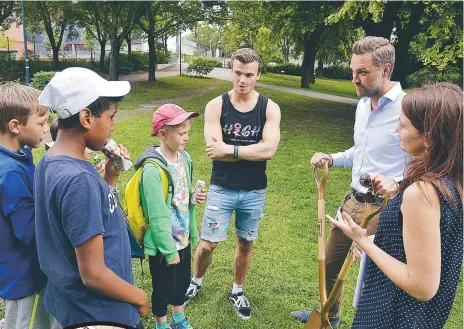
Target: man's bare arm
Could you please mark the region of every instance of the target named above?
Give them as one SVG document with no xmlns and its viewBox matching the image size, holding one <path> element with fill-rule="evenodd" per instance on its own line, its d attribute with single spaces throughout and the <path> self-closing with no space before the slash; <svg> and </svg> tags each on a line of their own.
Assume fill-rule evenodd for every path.
<svg viewBox="0 0 464 329">
<path fill-rule="evenodd" d="M 218 142 L 223 142 L 222 133 L 222 128 L 220 123 L 222 103 L 222 97 L 220 96 L 210 101 L 206 106 L 205 111 L 204 135 L 205 141 L 207 145 L 211 143 Z M 219 161 L 232 162 L 239 161 L 239 159 L 233 158 L 232 154 L 217 158 L 213 159 Z"/>
<path fill-rule="evenodd" d="M 251 161 L 258 161 L 271 160 L 275 154 L 280 141 L 280 128 L 281 114 L 279 106 L 271 100 L 269 100 L 266 113 L 266 121 L 263 130 L 262 140 L 256 144 L 245 146 L 239 146 L 238 153 L 239 159 Z M 233 146 L 231 151 L 233 155 Z"/>
</svg>

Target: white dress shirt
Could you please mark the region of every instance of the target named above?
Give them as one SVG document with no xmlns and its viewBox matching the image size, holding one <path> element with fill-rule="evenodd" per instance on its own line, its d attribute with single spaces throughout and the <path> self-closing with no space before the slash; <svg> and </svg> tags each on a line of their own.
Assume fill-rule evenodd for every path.
<svg viewBox="0 0 464 329">
<path fill-rule="evenodd" d="M 371 110 L 371 99 L 367 97 L 363 97 L 358 103 L 356 111 L 354 130 L 354 146 L 345 151 L 331 154 L 333 161 L 333 166 L 340 166 L 347 167 L 352 166 L 352 174 L 351 187 L 362 193 L 366 193 L 367 189 L 360 184 L 359 179 L 361 175 L 366 173 L 372 175 L 381 174 L 398 182 L 402 180 L 405 166 L 409 160 L 409 155 L 400 148 L 400 144 L 399 133 L 395 130 L 399 122 L 399 118 L 401 111 L 401 102 L 406 93 L 402 91 L 401 86 L 399 82 L 393 82 L 393 87 L 384 95 L 379 100 L 377 109 Z"/>
</svg>

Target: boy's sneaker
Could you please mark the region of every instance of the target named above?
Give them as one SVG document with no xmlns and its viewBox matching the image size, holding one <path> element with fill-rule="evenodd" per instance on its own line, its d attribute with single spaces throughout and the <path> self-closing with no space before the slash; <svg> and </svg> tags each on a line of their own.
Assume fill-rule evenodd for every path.
<svg viewBox="0 0 464 329">
<path fill-rule="evenodd" d="M 228 299 L 234 307 L 238 316 L 243 320 L 249 320 L 251 317 L 251 307 L 249 302 L 243 293 L 244 292 L 240 292 L 236 294 L 231 293 L 229 294 Z"/>
<path fill-rule="evenodd" d="M 311 311 L 293 311 L 292 313 L 291 311 L 291 316 L 295 319 L 303 323 L 306 323 L 311 315 Z M 340 324 L 340 316 L 334 317 L 329 316 L 329 321 L 331 325 L 334 329 L 338 328 Z"/>
<path fill-rule="evenodd" d="M 176 323 L 173 318 L 172 320 L 171 318 L 170 324 L 170 328 L 173 329 L 193 329 L 193 328 L 190 323 L 188 319 L 187 318 L 183 318 L 185 319 L 180 323 Z"/>
<path fill-rule="evenodd" d="M 199 285 L 192 279 L 185 295 L 185 297 L 184 306 L 188 304 L 188 302 L 199 294 L 199 289 L 200 291 L 201 286 Z"/>
</svg>

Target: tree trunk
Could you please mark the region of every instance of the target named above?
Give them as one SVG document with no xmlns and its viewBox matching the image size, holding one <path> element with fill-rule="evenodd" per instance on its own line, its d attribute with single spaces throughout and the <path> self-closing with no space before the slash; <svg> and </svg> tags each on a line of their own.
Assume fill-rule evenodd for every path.
<svg viewBox="0 0 464 329">
<path fill-rule="evenodd" d="M 104 71 L 104 64 L 106 52 L 106 44 L 107 40 L 105 39 L 104 39 L 99 42 L 100 46 L 100 52 L 99 67 L 99 71 L 102 72 Z"/>
<path fill-rule="evenodd" d="M 319 59 L 321 60 L 318 60 L 317 72 L 317 76 L 320 77 L 324 76 L 323 75 L 323 60 Z"/>
<path fill-rule="evenodd" d="M 410 10 L 411 10 L 407 26 L 402 25 L 400 20 L 398 17 L 395 25 L 398 41 L 395 45 L 395 59 L 396 57 L 394 72 L 393 70 L 392 80 L 399 81 L 403 83 L 407 77 L 411 74 L 424 67 L 423 63 L 408 52 L 410 43 L 421 30 L 420 21 L 424 14 L 426 5 L 422 2 L 418 2 L 417 4 L 410 3 Z"/>
<path fill-rule="evenodd" d="M 310 86 L 310 73 L 309 68 L 310 56 L 310 52 L 309 47 L 310 49 L 309 38 L 309 32 L 305 32 L 304 35 L 304 50 L 302 66 L 301 88 L 309 88 Z"/>
<path fill-rule="evenodd" d="M 130 37 L 129 37 L 125 39 L 127 44 L 128 50 L 128 60 L 130 64 L 131 62 L 131 41 Z"/>
<path fill-rule="evenodd" d="M 310 79 L 310 83 L 314 84 L 315 82 L 315 62 L 316 52 L 314 49 L 311 53 L 310 68 L 309 67 Z"/>
<path fill-rule="evenodd" d="M 288 39 L 289 38 L 284 37 L 282 43 L 281 49 L 284 61 L 285 62 L 289 62 L 290 47 L 290 43 Z"/>
<path fill-rule="evenodd" d="M 154 35 L 155 27 L 155 19 L 153 11 L 153 6 L 149 6 L 148 16 L 149 22 L 148 30 L 146 31 L 147 35 L 148 42 L 149 48 L 149 60 L 148 77 L 148 81 L 156 81 L 155 73 L 156 67 L 156 40 Z"/>
<path fill-rule="evenodd" d="M 109 80 L 112 81 L 118 81 L 119 56 L 120 47 L 121 45 L 118 37 L 116 36 L 111 38 L 111 44 L 110 58 L 109 69 Z"/>
<path fill-rule="evenodd" d="M 149 56 L 148 80 L 149 81 L 156 81 L 155 73 L 156 67 L 156 44 L 155 39 L 152 35 L 148 36 Z"/>
<path fill-rule="evenodd" d="M 304 37 L 304 57 L 302 65 L 302 69 L 301 88 L 310 88 L 310 83 L 315 83 L 314 72 L 314 68 L 315 60 L 317 52 L 318 45 L 325 27 L 324 22 L 321 22 L 312 33 L 305 32 Z"/>
<path fill-rule="evenodd" d="M 58 71 L 59 69 L 59 48 L 53 47 L 52 48 L 52 56 L 53 60 L 52 65 L 52 70 L 54 71 Z"/>
</svg>

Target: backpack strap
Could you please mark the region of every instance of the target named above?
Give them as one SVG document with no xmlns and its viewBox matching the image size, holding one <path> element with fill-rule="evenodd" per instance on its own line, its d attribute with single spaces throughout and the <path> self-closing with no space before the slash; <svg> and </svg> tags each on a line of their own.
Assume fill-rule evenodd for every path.
<svg viewBox="0 0 464 329">
<path fill-rule="evenodd" d="M 171 192 L 173 192 L 172 184 L 169 184 L 169 178 L 167 173 L 165 169 L 164 169 L 154 160 L 146 159 L 148 160 L 145 160 L 143 165 L 147 164 L 145 163 L 150 163 L 154 165 L 159 168 L 160 172 L 163 189 L 164 199 L 167 200 L 168 195 L 170 187 L 172 189 Z"/>
</svg>

